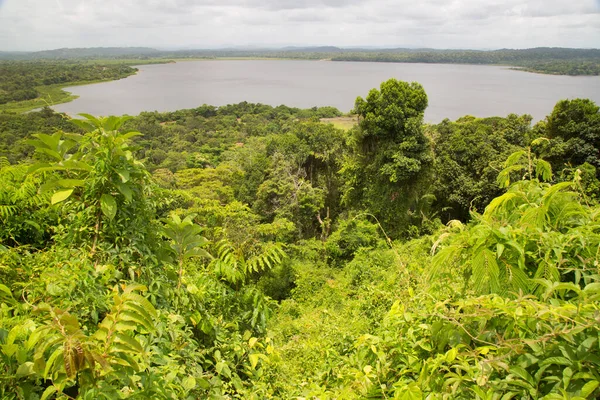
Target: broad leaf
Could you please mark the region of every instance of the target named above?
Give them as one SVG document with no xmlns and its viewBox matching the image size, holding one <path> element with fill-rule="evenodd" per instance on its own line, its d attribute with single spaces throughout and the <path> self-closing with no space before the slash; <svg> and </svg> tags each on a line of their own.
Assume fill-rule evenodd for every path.
<svg viewBox="0 0 600 400">
<path fill-rule="evenodd" d="M 103 194 L 100 199 L 101 203 L 101 208 L 104 215 L 110 220 L 114 219 L 116 215 L 117 211 L 117 204 L 113 196 L 109 194 Z"/>
<path fill-rule="evenodd" d="M 75 189 L 69 189 L 60 191 L 54 193 L 51 199 L 51 204 L 56 204 L 65 200 L 69 198 L 72 194 L 74 190 Z"/>
</svg>

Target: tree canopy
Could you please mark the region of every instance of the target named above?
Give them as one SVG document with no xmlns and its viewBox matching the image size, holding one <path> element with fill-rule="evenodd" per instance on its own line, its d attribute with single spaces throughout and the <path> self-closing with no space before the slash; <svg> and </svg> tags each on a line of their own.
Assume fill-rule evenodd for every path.
<svg viewBox="0 0 600 400">
<path fill-rule="evenodd" d="M 320 120 L 341 115 L 331 107 L 300 109 L 248 103 L 103 119 L 82 113 L 77 120 L 47 109 L 26 114 L 0 113 L 0 398 L 5 399 L 375 399 L 592 399 L 600 397 L 600 357 L 598 316 L 600 312 L 600 181 L 596 178 L 598 106 L 582 98 L 559 102 L 548 118 L 532 127 L 528 114 L 480 119 L 468 116 L 434 125 L 422 124 L 428 96 L 420 85 L 391 79 L 356 101 L 358 125 L 345 131 Z"/>
</svg>

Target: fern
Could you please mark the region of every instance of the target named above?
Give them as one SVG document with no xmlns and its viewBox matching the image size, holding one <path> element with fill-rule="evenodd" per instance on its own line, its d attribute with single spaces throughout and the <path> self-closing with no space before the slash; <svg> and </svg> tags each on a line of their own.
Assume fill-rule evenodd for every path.
<svg viewBox="0 0 600 400">
<path fill-rule="evenodd" d="M 235 248 L 228 240 L 222 240 L 216 245 L 217 256 L 212 265 L 214 271 L 218 278 L 238 287 L 249 279 L 252 274 L 261 273 L 269 270 L 281 264 L 286 257 L 282 244 L 276 243 L 269 243 L 264 247 L 260 253 L 252 255 L 247 259 L 242 248 Z"/>
<path fill-rule="evenodd" d="M 584 278 L 587 283 L 594 268 L 587 267 L 592 261 L 598 263 L 597 249 L 600 244 L 598 211 L 582 204 L 580 196 L 571 190 L 574 186 L 573 181 L 551 185 L 534 180 L 525 180 L 513 184 L 505 194 L 494 199 L 488 206 L 482 217 L 473 212 L 473 221 L 462 231 L 447 230 L 433 246 L 443 248 L 434 256 L 429 276 L 452 270 L 458 263 L 467 281 L 472 277 L 472 285 L 475 292 L 518 295 L 518 293 L 543 295 L 543 289 L 538 282 L 542 279 L 552 283 L 560 282 L 573 274 L 578 282 Z M 538 174 L 547 178 L 549 171 L 545 163 L 537 159 Z M 521 153 L 512 157 L 511 162 L 515 163 L 525 154 Z"/>
<path fill-rule="evenodd" d="M 480 292 L 494 293 L 500 291 L 501 284 L 499 280 L 500 276 L 500 270 L 494 253 L 487 248 L 483 248 L 472 257 L 471 264 L 471 270 L 473 279 L 476 287 Z"/>
<path fill-rule="evenodd" d="M 486 208 L 484 212 L 484 216 L 489 218 L 489 217 L 493 216 L 501 211 L 506 207 L 510 205 L 515 205 L 510 203 L 516 200 L 520 195 L 518 192 L 508 192 L 492 200 Z"/>
</svg>

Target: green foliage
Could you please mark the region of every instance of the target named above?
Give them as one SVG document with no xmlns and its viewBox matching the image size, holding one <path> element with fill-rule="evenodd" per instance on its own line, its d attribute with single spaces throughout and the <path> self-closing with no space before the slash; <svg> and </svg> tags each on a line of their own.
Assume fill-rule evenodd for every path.
<svg viewBox="0 0 600 400">
<path fill-rule="evenodd" d="M 66 86 L 75 84 L 120 79 L 136 73 L 136 69 L 120 64 L 90 64 L 53 61 L 26 62 L 20 61 L 0 61 L 0 110 L 8 110 L 17 109 L 23 104 L 31 105 L 30 109 L 54 103 L 58 99 L 46 98 L 36 102 L 26 102 L 38 98 L 44 93 L 46 88 L 56 85 Z"/>
<path fill-rule="evenodd" d="M 56 223 L 55 214 L 43 207 L 49 202 L 49 193 L 40 193 L 41 179 L 27 174 L 27 166 L 12 166 L 0 159 L 0 222 L 4 228 L 0 231 L 0 244 L 11 245 L 40 245 L 48 236 L 51 224 Z"/>
<path fill-rule="evenodd" d="M 130 144 L 132 138 L 142 134 L 134 131 L 120 133 L 119 129 L 127 119 L 114 117 L 100 119 L 84 114 L 85 120 L 73 120 L 74 123 L 88 133 L 82 136 L 57 132 L 52 135 L 36 134 L 27 142 L 34 146 L 41 161 L 30 167 L 30 172 L 38 174 L 50 174 L 44 184 L 44 191 L 52 191 L 51 203 L 61 205 L 64 220 L 59 227 L 65 224 L 72 227 L 62 232 L 62 240 L 75 243 L 92 238 L 92 249 L 102 242 L 118 248 L 137 242 L 137 251 L 144 251 L 141 236 L 150 235 L 147 215 L 152 212 L 152 206 L 148 200 L 151 193 L 148 179 L 149 175 L 141 163 L 134 158 Z"/>
<path fill-rule="evenodd" d="M 363 217 L 358 216 L 351 219 L 341 220 L 338 226 L 329 237 L 326 242 L 325 247 L 329 263 L 333 265 L 342 265 L 351 260 L 356 252 L 362 248 L 372 248 L 380 246 L 382 242 L 380 234 L 380 226 L 370 222 Z"/>
<path fill-rule="evenodd" d="M 372 89 L 365 100 L 359 97 L 356 101 L 355 110 L 359 117 L 359 126 L 352 139 L 353 153 L 345 160 L 342 171 L 345 181 L 344 201 L 351 206 L 368 210 L 381 220 L 384 226 L 396 233 L 408 229 L 407 213 L 414 200 L 419 198 L 425 192 L 424 183 L 432 163 L 430 144 L 423 132 L 423 115 L 428 102 L 425 92 L 418 83 L 408 83 L 391 79 L 381 84 L 380 90 Z"/>
<path fill-rule="evenodd" d="M 452 229 L 439 240 L 444 245 L 434 259 L 432 266 L 434 275 L 443 271 L 459 273 L 465 277 L 465 287 L 472 287 L 475 292 L 509 294 L 529 293 L 544 294 L 545 285 L 568 281 L 580 285 L 588 284 L 595 273 L 597 255 L 594 249 L 600 241 L 597 231 L 597 210 L 581 203 L 581 194 L 570 190 L 576 185 L 567 181 L 553 186 L 532 181 L 524 181 L 513 185 L 505 194 L 493 200 L 482 215 L 474 214 L 474 221 L 466 226 L 460 225 L 456 233 Z"/>
<path fill-rule="evenodd" d="M 29 158 L 33 152 L 33 148 L 25 143 L 31 134 L 38 133 L 52 134 L 58 130 L 63 130 L 69 132 L 74 132 L 78 129 L 73 125 L 61 114 L 56 113 L 49 108 L 45 107 L 41 111 L 22 114 L 6 113 L 0 113 L 0 157 L 6 157 L 10 163 L 14 164 L 18 162 Z"/>
<path fill-rule="evenodd" d="M 342 54 L 335 54 L 331 59 L 335 61 L 355 61 L 390 62 L 464 64 L 487 64 L 510 65 L 526 71 L 551 74 L 566 75 L 600 75 L 600 51 L 593 49 L 535 48 L 530 49 L 504 49 L 488 51 L 474 50 L 449 50 L 397 49 L 381 51 L 353 51 Z"/>
<path fill-rule="evenodd" d="M 560 100 L 547 119 L 540 127 L 541 133 L 551 139 L 549 152 L 550 160 L 559 172 L 566 166 L 576 167 L 587 162 L 597 168 L 600 166 L 598 155 L 600 148 L 600 108 L 593 101 L 586 99 Z"/>
<path fill-rule="evenodd" d="M 568 302 L 556 301 L 551 304 L 537 301 L 527 297 L 511 300 L 492 295 L 451 302 L 444 301 L 434 304 L 422 299 L 427 306 L 396 302 L 391 308 L 378 335 L 364 335 L 357 340 L 356 349 L 348 359 L 348 365 L 341 367 L 342 380 L 353 383 L 365 395 L 395 398 L 405 398 L 407 391 L 414 392 L 415 398 L 594 398 L 598 393 L 598 366 L 597 329 L 593 315 L 597 310 L 597 304 L 584 300 L 578 309 Z M 596 292 L 597 288 L 589 286 L 588 293 Z"/>
<path fill-rule="evenodd" d="M 495 184 L 501 165 L 510 154 L 529 143 L 531 117 L 510 115 L 506 118 L 493 118 L 477 119 L 473 117 L 464 117 L 454 122 L 446 121 L 428 128 L 428 134 L 433 137 L 435 156 L 433 192 L 436 199 L 434 206 L 446 222 L 455 219 L 468 220 L 470 210 L 482 211 L 491 200 L 502 193 L 501 189 Z"/>
<path fill-rule="evenodd" d="M 74 390 L 84 398 L 100 394 L 114 399 L 118 392 L 111 393 L 103 389 L 99 392 L 96 383 L 104 381 L 108 382 L 115 381 L 128 386 L 135 374 L 143 370 L 146 363 L 145 350 L 136 333 L 147 334 L 154 331 L 153 319 L 157 316 L 156 310 L 144 297 L 137 293 L 145 287 L 138 285 L 124 287 L 120 290 L 114 289 L 113 301 L 114 305 L 93 334 L 85 334 L 77 318 L 68 312 L 42 304 L 34 308 L 34 314 L 43 314 L 40 324 L 36 327 L 32 320 L 26 320 L 11 329 L 3 344 L 3 352 L 10 364 L 13 360 L 20 364 L 16 373 L 16 378 L 32 380 L 46 379 L 47 385 L 40 398 L 48 398 L 53 395 L 60 395 Z M 17 381 L 13 389 L 16 394 L 29 396 L 35 393 L 27 383 Z"/>
<path fill-rule="evenodd" d="M 212 264 L 217 277 L 231 285 L 237 288 L 254 276 L 258 275 L 275 267 L 281 264 L 286 256 L 281 245 L 277 243 L 269 243 L 264 246 L 259 253 L 249 253 L 245 251 L 243 247 L 235 248 L 229 241 L 224 240 L 216 245 L 217 256 Z"/>
<path fill-rule="evenodd" d="M 349 133 L 316 121 L 340 113 L 331 107 L 304 110 L 247 103 L 120 118 L 115 117 L 68 120 L 47 110 L 27 117 L 0 115 L 0 142 L 16 137 L 0 164 L 0 399 L 380 399 L 518 399 L 597 398 L 600 394 L 599 312 L 600 300 L 598 179 L 594 162 L 575 165 L 562 150 L 575 137 L 593 140 L 594 109 L 587 101 L 564 104 L 548 120 L 531 129 L 529 116 L 479 119 L 468 117 L 430 127 L 421 124 L 427 98 L 420 85 L 391 80 L 356 102 L 361 124 Z M 545 138 L 548 127 L 571 138 Z M 453 218 L 444 229 L 438 217 Z"/>
<path fill-rule="evenodd" d="M 180 288 L 183 280 L 184 268 L 184 263 L 188 260 L 194 257 L 211 257 L 208 253 L 199 247 L 206 245 L 208 242 L 204 237 L 200 236 L 202 229 L 200 226 L 194 225 L 192 221 L 195 215 L 190 215 L 183 219 L 176 215 L 172 215 L 171 220 L 166 221 L 165 227 L 163 229 L 163 235 L 170 240 L 169 246 L 178 265 L 178 283 L 177 288 Z"/>
</svg>

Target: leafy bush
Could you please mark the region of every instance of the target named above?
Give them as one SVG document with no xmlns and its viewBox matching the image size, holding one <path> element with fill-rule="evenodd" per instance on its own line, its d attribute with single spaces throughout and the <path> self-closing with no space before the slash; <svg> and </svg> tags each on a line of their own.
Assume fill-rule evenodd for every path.
<svg viewBox="0 0 600 400">
<path fill-rule="evenodd" d="M 338 226 L 327 240 L 325 247 L 329 263 L 340 266 L 344 263 L 351 260 L 357 250 L 364 248 L 372 248 L 381 245 L 380 227 L 364 218 L 356 217 L 339 221 Z"/>
</svg>

